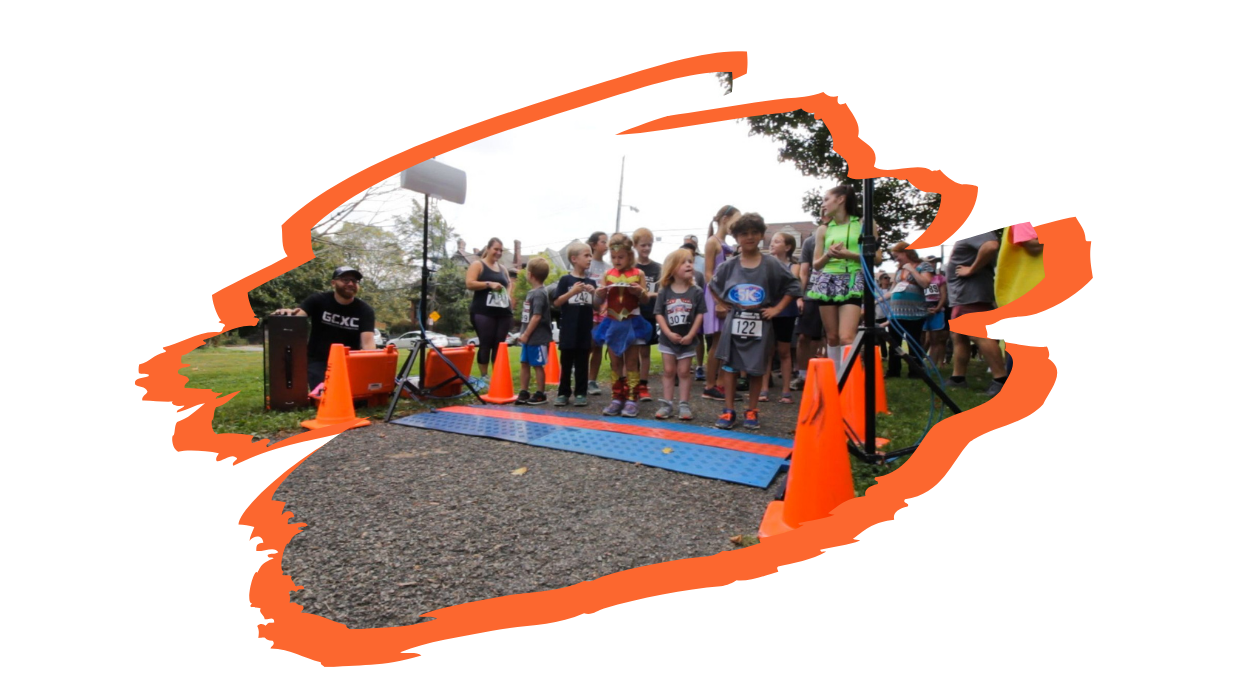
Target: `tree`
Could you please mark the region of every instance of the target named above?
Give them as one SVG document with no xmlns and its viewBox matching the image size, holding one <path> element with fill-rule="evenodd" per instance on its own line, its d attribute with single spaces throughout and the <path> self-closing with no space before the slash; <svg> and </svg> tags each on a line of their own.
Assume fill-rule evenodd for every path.
<svg viewBox="0 0 1260 700">
<path fill-rule="evenodd" d="M 743 119 L 750 127 L 750 135 L 767 136 L 779 144 L 779 162 L 791 162 L 804 175 L 853 185 L 860 194 L 863 181 L 849 178 L 847 161 L 832 149 L 832 137 L 825 124 L 803 109 L 792 112 L 756 116 Z M 876 181 L 874 219 L 883 232 L 885 246 L 904 240 L 910 232 L 926 229 L 935 217 L 940 205 L 940 195 L 919 190 L 906 181 L 890 178 L 881 178 Z M 813 188 L 802 196 L 803 210 L 817 222 L 821 222 L 822 188 Z M 730 73 L 718 73 L 718 77 L 727 94 L 731 93 L 733 81 Z"/>
<path fill-rule="evenodd" d="M 440 317 L 433 329 L 441 334 L 461 336 L 470 333 L 472 329 L 469 313 L 472 293 L 468 291 L 465 285 L 466 268 L 458 264 L 453 259 L 447 258 L 439 262 L 438 271 L 429 279 L 434 303 L 431 308 L 439 313 Z"/>
</svg>

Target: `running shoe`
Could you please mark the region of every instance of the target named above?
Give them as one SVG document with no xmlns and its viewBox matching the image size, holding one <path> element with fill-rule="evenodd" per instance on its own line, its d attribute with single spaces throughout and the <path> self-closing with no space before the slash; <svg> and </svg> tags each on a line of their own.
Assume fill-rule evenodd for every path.
<svg viewBox="0 0 1260 700">
<path fill-rule="evenodd" d="M 645 382 L 640 382 L 635 389 L 635 397 L 638 402 L 650 402 L 653 400 L 650 394 L 649 385 Z"/>
<path fill-rule="evenodd" d="M 697 367 L 695 371 L 695 380 L 701 382 L 705 380 L 705 370 L 702 364 L 701 366 Z"/>
<path fill-rule="evenodd" d="M 702 393 L 702 398 L 723 401 L 725 400 L 725 395 L 723 391 L 720 387 L 715 386 L 713 387 L 704 389 Z"/>
<path fill-rule="evenodd" d="M 735 424 L 735 418 L 734 411 L 730 409 L 724 409 L 717 420 L 715 426 L 720 429 L 729 430 L 734 428 Z"/>
<path fill-rule="evenodd" d="M 965 379 L 961 380 L 956 380 L 951 377 L 945 380 L 944 385 L 945 388 L 967 388 L 968 385 Z"/>
<path fill-rule="evenodd" d="M 686 402 L 680 402 L 678 408 L 678 418 L 682 421 L 691 421 L 693 417 L 689 404 Z"/>
<path fill-rule="evenodd" d="M 569 397 L 565 395 L 558 395 L 553 403 L 554 406 L 561 407 L 569 405 Z"/>
<path fill-rule="evenodd" d="M 624 402 L 620 415 L 624 417 L 632 418 L 637 416 L 638 412 L 638 404 L 633 400 L 628 400 Z"/>
<path fill-rule="evenodd" d="M 593 396 L 598 396 L 602 394 L 602 391 L 596 381 L 592 380 L 588 382 L 588 387 L 587 394 Z"/>
<path fill-rule="evenodd" d="M 527 405 L 531 399 L 529 392 L 523 390 L 518 396 L 515 401 L 515 405 Z"/>
<path fill-rule="evenodd" d="M 573 406 L 578 407 L 584 407 L 588 406 L 588 401 L 586 395 L 579 395 L 574 398 Z"/>
<path fill-rule="evenodd" d="M 672 405 L 668 403 L 664 403 L 655 413 L 654 418 L 659 419 L 668 419 L 672 417 L 673 409 Z"/>
<path fill-rule="evenodd" d="M 545 393 L 541 392 L 537 392 L 527 401 L 528 405 L 539 405 L 547 403 L 547 397 Z"/>
<path fill-rule="evenodd" d="M 744 419 L 743 424 L 744 428 L 752 430 L 757 430 L 761 427 L 759 422 L 757 410 L 746 410 L 744 413 Z"/>
<path fill-rule="evenodd" d="M 804 377 L 798 377 L 793 379 L 790 385 L 790 388 L 795 391 L 803 390 L 805 381 Z"/>
<path fill-rule="evenodd" d="M 621 400 L 614 398 L 606 408 L 602 412 L 604 416 L 617 416 L 621 415 L 623 403 Z"/>
<path fill-rule="evenodd" d="M 986 392 L 986 396 L 993 397 L 999 394 L 1004 384 L 995 380 L 993 380 L 989 386 Z"/>
</svg>

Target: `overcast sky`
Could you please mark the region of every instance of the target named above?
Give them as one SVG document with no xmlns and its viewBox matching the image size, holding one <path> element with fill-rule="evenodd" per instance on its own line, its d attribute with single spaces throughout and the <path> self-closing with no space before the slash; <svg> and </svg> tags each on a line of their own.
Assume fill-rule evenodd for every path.
<svg viewBox="0 0 1260 700">
<path fill-rule="evenodd" d="M 463 205 L 440 203 L 441 212 L 473 249 L 481 247 L 490 236 L 502 238 L 510 249 L 512 239 L 521 240 L 524 253 L 556 248 L 596 231 L 615 231 L 621 158 L 625 156 L 624 204 L 639 209 L 622 208 L 621 231 L 647 226 L 662 238 L 661 249 L 674 249 L 686 234 L 702 235 L 706 224 L 725 204 L 760 213 L 768 223 L 806 221 L 812 218 L 801 209 L 801 198 L 811 187 L 835 184 L 802 176 L 791 163 L 778 163 L 776 143 L 765 137 L 749 136 L 747 124 L 732 121 L 646 134 L 616 136 L 621 131 L 666 114 L 712 107 L 722 88 L 713 76 L 700 76 L 646 89 L 648 96 L 621 96 L 482 140 L 441 156 L 436 160 L 468 172 L 467 200 Z M 413 193 L 402 191 L 380 209 L 386 215 L 406 213 Z M 662 111 L 660 104 L 677 104 L 677 110 Z M 651 110 L 640 108 L 645 98 L 655 105 Z"/>
</svg>

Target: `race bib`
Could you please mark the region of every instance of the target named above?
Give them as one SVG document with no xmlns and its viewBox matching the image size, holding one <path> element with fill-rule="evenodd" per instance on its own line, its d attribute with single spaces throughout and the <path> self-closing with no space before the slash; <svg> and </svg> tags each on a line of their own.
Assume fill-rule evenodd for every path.
<svg viewBox="0 0 1260 700">
<path fill-rule="evenodd" d="M 898 283 L 893 289 L 893 293 L 900 293 L 904 292 L 908 289 L 909 285 L 909 281 L 903 281 Z"/>
<path fill-rule="evenodd" d="M 522 304 L 523 312 L 521 320 L 522 324 L 528 324 L 530 319 L 531 313 L 530 315 L 531 305 L 530 301 L 527 300 Z"/>
<path fill-rule="evenodd" d="M 763 320 L 759 312 L 739 311 L 735 311 L 732 323 L 732 332 L 734 336 L 742 338 L 760 338 L 762 335 L 762 330 Z"/>
<path fill-rule="evenodd" d="M 501 288 L 489 292 L 486 297 L 486 306 L 492 308 L 509 308 L 509 298 L 505 289 Z"/>
</svg>

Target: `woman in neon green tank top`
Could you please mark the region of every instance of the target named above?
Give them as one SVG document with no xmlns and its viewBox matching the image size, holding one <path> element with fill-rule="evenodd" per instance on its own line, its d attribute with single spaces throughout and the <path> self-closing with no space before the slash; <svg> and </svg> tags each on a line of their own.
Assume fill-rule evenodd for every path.
<svg viewBox="0 0 1260 700">
<path fill-rule="evenodd" d="M 815 231 L 813 270 L 806 296 L 818 302 L 826 337 L 827 354 L 839 371 L 844 346 L 853 344 L 861 316 L 864 285 L 860 259 L 860 244 L 861 222 L 857 212 L 856 192 L 851 185 L 844 184 L 827 191 L 823 199 L 823 219 L 825 223 Z M 879 227 L 875 225 L 875 235 L 879 236 Z"/>
</svg>

